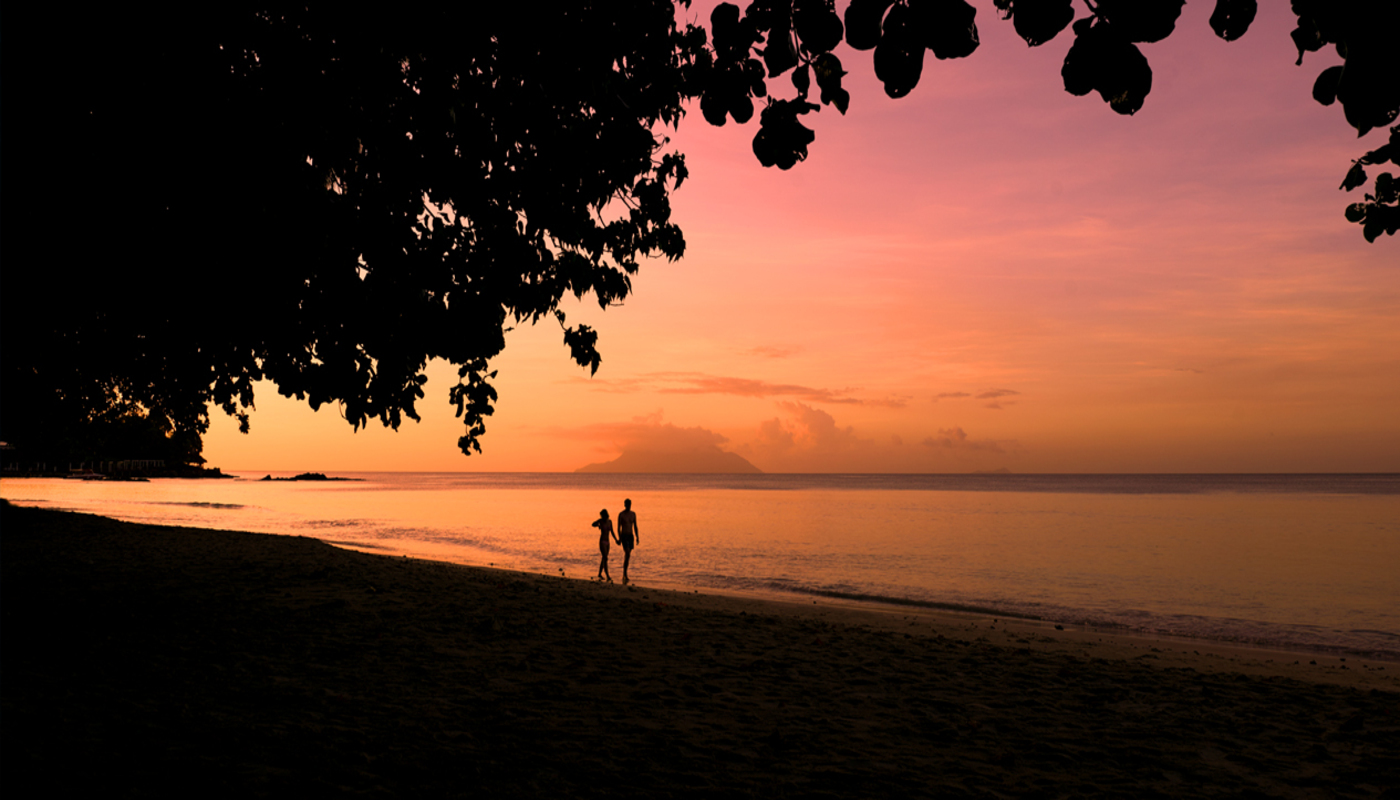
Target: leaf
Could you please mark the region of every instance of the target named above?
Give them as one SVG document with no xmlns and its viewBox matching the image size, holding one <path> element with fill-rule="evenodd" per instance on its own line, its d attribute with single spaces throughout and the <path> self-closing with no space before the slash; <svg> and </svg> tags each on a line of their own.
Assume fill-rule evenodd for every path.
<svg viewBox="0 0 1400 800">
<path fill-rule="evenodd" d="M 842 78 L 846 74 L 838 57 L 830 53 L 826 53 L 817 58 L 813 63 L 817 84 L 824 92 L 829 89 L 840 89 Z"/>
<path fill-rule="evenodd" d="M 1343 66 L 1339 65 L 1328 68 L 1320 73 L 1313 86 L 1312 95 L 1317 102 L 1325 106 L 1333 104 L 1337 97 L 1337 86 L 1344 70 Z"/>
<path fill-rule="evenodd" d="M 1368 204 L 1364 203 L 1352 203 L 1346 209 L 1345 216 L 1348 221 L 1354 223 L 1358 223 L 1365 219 L 1368 209 Z"/>
<path fill-rule="evenodd" d="M 764 63 L 767 68 L 769 77 L 775 77 L 800 63 L 792 42 L 790 29 L 785 19 L 782 28 L 775 28 L 770 31 L 767 46 L 763 51 Z"/>
<path fill-rule="evenodd" d="M 1352 167 L 1346 175 L 1342 184 L 1339 188 L 1341 190 L 1350 191 L 1367 182 L 1367 174 L 1359 161 L 1354 163 Z"/>
<path fill-rule="evenodd" d="M 688 176 L 688 170 L 685 164 L 684 154 L 676 152 L 663 156 L 661 164 L 657 171 L 659 180 L 667 176 L 672 176 L 674 180 L 673 188 L 677 190 Z"/>
<path fill-rule="evenodd" d="M 1011 19 L 1016 33 L 1031 47 L 1039 46 L 1051 40 L 1071 24 L 1074 18 L 1072 0 L 997 0 L 997 7 L 1003 9 L 1005 14 L 1004 19 Z"/>
<path fill-rule="evenodd" d="M 748 94 L 740 94 L 731 96 L 728 109 L 729 113 L 738 124 L 745 124 L 752 118 L 754 111 L 754 105 Z"/>
<path fill-rule="evenodd" d="M 810 87 L 810 66 L 804 65 L 792 74 L 792 81 L 794 86 L 803 98 L 807 97 Z"/>
<path fill-rule="evenodd" d="M 802 100 L 771 100 L 760 116 L 760 129 L 753 141 L 753 150 L 763 167 L 776 166 L 784 170 L 792 168 L 798 161 L 805 160 L 808 154 L 807 147 L 815 138 L 815 134 L 799 122 L 796 117 L 818 107 Z"/>
<path fill-rule="evenodd" d="M 842 87 L 842 79 L 846 74 L 838 57 L 830 53 L 826 53 L 816 59 L 813 65 L 817 82 L 821 90 L 820 99 L 823 104 L 833 105 L 844 115 L 849 105 L 850 94 Z"/>
<path fill-rule="evenodd" d="M 1396 58 L 1390 44 L 1378 44 L 1372 39 L 1357 37 L 1346 41 L 1346 65 L 1337 83 L 1336 97 L 1343 107 L 1346 119 L 1357 131 L 1359 137 L 1374 129 L 1394 122 L 1400 102 L 1400 81 L 1397 77 Z"/>
<path fill-rule="evenodd" d="M 1375 181 L 1376 201 L 1383 204 L 1394 204 L 1400 199 L 1397 195 L 1397 189 L 1400 189 L 1391 173 L 1387 172 L 1377 176 Z"/>
<path fill-rule="evenodd" d="M 830 104 L 836 107 L 841 114 L 845 115 L 848 109 L 850 100 L 850 95 L 848 91 L 842 88 L 838 88 L 829 91 L 823 90 L 821 97 L 822 102 Z"/>
<path fill-rule="evenodd" d="M 912 26 L 916 29 L 919 40 L 940 59 L 946 59 L 966 57 L 976 50 L 980 43 L 975 22 L 976 9 L 963 0 L 908 0 L 912 13 Z"/>
<path fill-rule="evenodd" d="M 882 81 L 887 95 L 892 98 L 905 97 L 917 84 L 921 75 L 925 48 L 917 38 L 911 23 L 912 14 L 907 6 L 896 3 L 885 18 L 881 40 L 874 53 L 874 67 L 877 78 Z"/>
<path fill-rule="evenodd" d="M 1384 222 L 1384 229 L 1387 235 L 1395 235 L 1400 229 L 1400 206 L 1378 206 L 1375 211 L 1380 214 Z"/>
<path fill-rule="evenodd" d="M 1184 0 L 1098 0 L 1097 15 L 1112 26 L 1127 42 L 1149 43 L 1159 41 L 1171 34 L 1180 15 Z"/>
<path fill-rule="evenodd" d="M 571 356 L 580 366 L 586 366 L 590 368 L 590 375 L 595 375 L 601 362 L 601 357 L 596 348 L 598 333 L 586 325 L 581 325 L 575 328 L 566 328 L 564 332 L 564 340 L 570 349 Z"/>
<path fill-rule="evenodd" d="M 720 96 L 719 92 L 712 89 L 705 92 L 700 101 L 701 112 L 707 122 L 714 126 L 723 126 L 727 123 L 728 104 Z"/>
<path fill-rule="evenodd" d="M 1094 88 L 1099 65 L 1101 60 L 1099 38 L 1092 28 L 1076 23 L 1076 38 L 1066 55 L 1062 68 L 1062 79 L 1067 92 L 1076 96 L 1088 95 Z"/>
<path fill-rule="evenodd" d="M 753 0 L 745 10 L 746 18 L 760 31 L 791 30 L 791 0 Z"/>
<path fill-rule="evenodd" d="M 844 28 L 839 15 L 835 12 L 833 0 L 797 0 L 793 7 L 793 27 L 806 51 L 813 54 L 828 52 L 841 42 L 844 32 Z"/>
<path fill-rule="evenodd" d="M 767 93 L 765 78 L 764 64 L 755 59 L 751 58 L 745 61 L 743 67 L 744 74 L 747 80 L 747 88 L 749 93 L 756 97 L 765 97 Z"/>
<path fill-rule="evenodd" d="M 1400 150 L 1395 144 L 1389 143 L 1367 153 L 1359 161 L 1364 164 L 1381 164 L 1386 162 L 1395 160 L 1395 156 Z"/>
<path fill-rule="evenodd" d="M 1386 228 L 1385 221 L 1381 215 L 1377 214 L 1368 214 L 1363 223 L 1363 235 L 1369 243 L 1373 243 Z"/>
<path fill-rule="evenodd" d="M 1081 96 L 1095 89 L 1116 113 L 1130 115 L 1141 109 L 1152 83 L 1152 71 L 1146 59 L 1135 45 L 1125 40 L 1113 25 L 1102 23 L 1086 26 L 1076 23 L 1076 39 L 1066 56 L 1062 72 L 1066 90 L 1072 94 Z"/>
<path fill-rule="evenodd" d="M 753 76 L 756 72 L 761 80 L 762 67 L 750 58 L 746 63 L 730 63 L 711 71 L 700 105 L 702 114 L 711 125 L 720 126 L 725 125 L 726 115 L 731 116 L 740 124 L 746 123 L 753 115 L 753 103 L 749 96 Z"/>
<path fill-rule="evenodd" d="M 1315 52 L 1321 49 L 1325 41 L 1315 19 L 1309 16 L 1305 17 L 1299 16 L 1298 25 L 1290 34 L 1298 50 L 1298 57 L 1296 65 L 1302 65 L 1304 52 Z"/>
<path fill-rule="evenodd" d="M 1218 36 L 1226 41 L 1233 41 L 1244 35 L 1257 13 L 1257 0 L 1217 0 L 1216 6 L 1208 23 Z"/>
<path fill-rule="evenodd" d="M 883 21 L 886 13 L 895 0 L 852 0 L 845 13 L 846 42 L 853 48 L 859 50 L 869 50 L 875 48 L 880 42 Z"/>
<path fill-rule="evenodd" d="M 746 36 L 740 21 L 740 9 L 731 3 L 722 3 L 711 12 L 711 34 L 716 53 L 722 61 L 735 60 L 745 57 L 753 40 L 751 36 Z"/>
</svg>

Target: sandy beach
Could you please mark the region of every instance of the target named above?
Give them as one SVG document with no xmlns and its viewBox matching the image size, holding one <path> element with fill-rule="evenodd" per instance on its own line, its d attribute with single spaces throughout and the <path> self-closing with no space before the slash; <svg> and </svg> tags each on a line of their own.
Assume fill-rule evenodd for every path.
<svg viewBox="0 0 1400 800">
<path fill-rule="evenodd" d="M 190 792 L 256 796 L 335 792 L 353 795 L 527 797 L 1400 797 L 1400 663 L 1254 650 L 1192 641 L 1151 639 L 949 612 L 700 595 L 637 584 L 630 587 L 346 551 L 309 538 L 136 525 L 4 504 L 0 530 L 0 697 L 5 785 L 135 796 Z"/>
</svg>

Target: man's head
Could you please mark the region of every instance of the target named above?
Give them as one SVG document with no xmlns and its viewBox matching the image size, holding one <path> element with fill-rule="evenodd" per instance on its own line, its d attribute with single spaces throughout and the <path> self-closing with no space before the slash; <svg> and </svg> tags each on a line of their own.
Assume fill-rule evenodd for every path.
<svg viewBox="0 0 1400 800">
<path fill-rule="evenodd" d="M 625 509 L 630 510 L 631 506 L 631 500 L 629 499 L 625 499 L 624 502 Z"/>
</svg>

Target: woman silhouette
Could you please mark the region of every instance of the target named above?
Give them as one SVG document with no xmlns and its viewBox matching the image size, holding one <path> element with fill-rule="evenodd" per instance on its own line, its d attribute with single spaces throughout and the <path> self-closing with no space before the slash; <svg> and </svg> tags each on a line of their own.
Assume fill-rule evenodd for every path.
<svg viewBox="0 0 1400 800">
<path fill-rule="evenodd" d="M 598 579 L 612 582 L 608 569 L 608 557 L 611 543 L 609 539 L 615 539 L 612 522 L 609 518 L 607 510 L 603 508 L 600 512 L 600 518 L 592 523 L 593 527 L 599 528 L 600 532 L 599 546 L 601 557 L 599 568 Z"/>
</svg>

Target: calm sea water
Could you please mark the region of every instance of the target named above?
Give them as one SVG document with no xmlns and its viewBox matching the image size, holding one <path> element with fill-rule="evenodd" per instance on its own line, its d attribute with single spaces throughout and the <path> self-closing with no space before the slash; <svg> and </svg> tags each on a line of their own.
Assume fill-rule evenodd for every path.
<svg viewBox="0 0 1400 800">
<path fill-rule="evenodd" d="M 641 534 L 631 570 L 638 583 L 719 591 L 966 607 L 1051 620 L 1286 647 L 1317 648 L 1400 658 L 1400 475 L 984 476 L 796 475 L 717 476 L 422 473 L 346 473 L 353 483 L 259 482 L 249 473 L 238 479 L 120 483 L 0 479 L 0 495 L 17 504 L 90 512 L 130 521 L 311 536 L 355 549 L 582 577 L 597 573 L 596 530 L 589 526 L 603 507 L 615 518 L 624 497 L 632 498 Z M 620 575 L 620 555 L 615 548 L 611 567 Z"/>
</svg>

